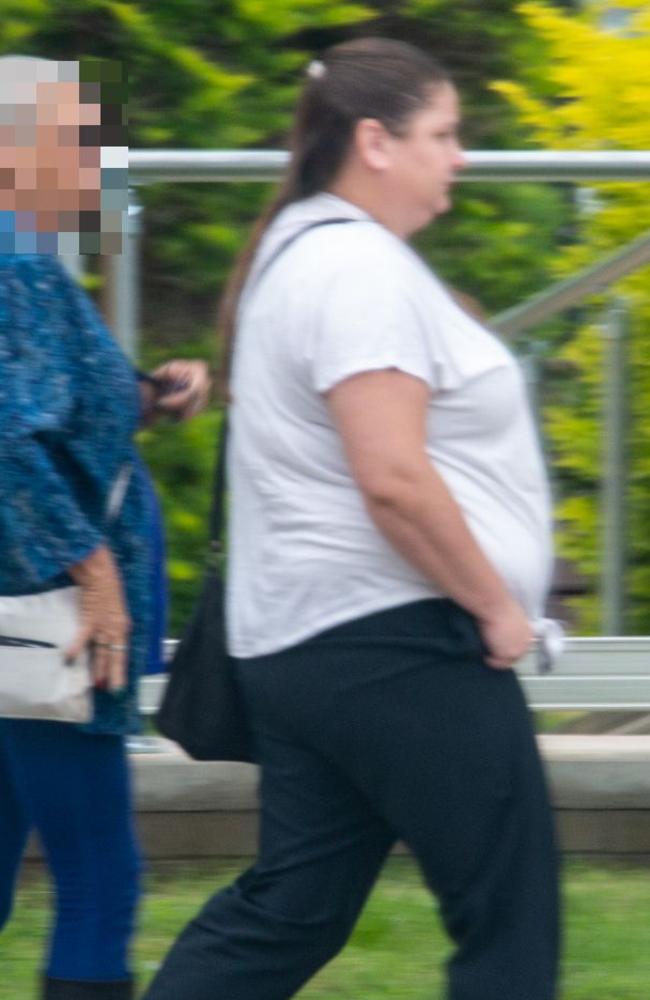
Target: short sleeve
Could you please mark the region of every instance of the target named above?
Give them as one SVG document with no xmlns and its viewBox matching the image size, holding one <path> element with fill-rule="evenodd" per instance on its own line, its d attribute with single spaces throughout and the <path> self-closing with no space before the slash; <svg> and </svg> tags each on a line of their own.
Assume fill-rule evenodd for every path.
<svg viewBox="0 0 650 1000">
<path fill-rule="evenodd" d="M 390 254 L 378 253 L 361 261 L 343 260 L 329 280 L 325 281 L 323 291 L 313 312 L 313 337 L 310 355 L 312 385 L 317 392 L 324 393 L 346 378 L 365 371 L 396 369 L 421 379 L 434 391 L 436 387 L 435 367 L 431 357 L 425 321 L 417 302 L 416 289 L 410 287 L 405 269 L 391 266 Z"/>
</svg>

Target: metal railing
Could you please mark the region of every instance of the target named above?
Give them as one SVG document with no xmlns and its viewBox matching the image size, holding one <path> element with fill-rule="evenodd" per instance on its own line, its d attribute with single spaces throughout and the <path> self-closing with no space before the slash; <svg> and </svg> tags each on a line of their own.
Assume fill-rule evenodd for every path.
<svg viewBox="0 0 650 1000">
<path fill-rule="evenodd" d="M 125 254 L 113 258 L 111 280 L 111 313 L 116 336 L 131 355 L 136 352 L 139 305 L 137 281 L 141 227 L 141 207 L 136 194 L 138 185 L 160 182 L 211 183 L 278 181 L 287 167 L 289 155 L 286 151 L 263 150 L 245 151 L 159 150 L 131 150 L 129 156 L 130 199 Z M 501 151 L 470 151 L 466 153 L 467 168 L 459 173 L 460 182 L 484 181 L 507 182 L 650 181 L 650 151 L 599 152 Z M 552 316 L 611 284 L 629 272 L 650 262 L 650 234 L 645 234 L 614 255 L 493 318 L 492 323 L 502 333 L 519 332 Z"/>
<path fill-rule="evenodd" d="M 552 672 L 540 675 L 536 671 L 535 661 L 532 655 L 523 659 L 517 668 L 531 708 L 538 710 L 579 710 L 600 711 L 607 710 L 650 711 L 650 637 L 611 637 L 568 638 L 564 652 Z M 142 679 L 140 683 L 140 708 L 143 715 L 150 715 L 156 710 L 166 683 L 166 676 L 154 675 Z M 170 656 L 176 644 L 176 640 L 166 640 L 166 655 Z"/>
<path fill-rule="evenodd" d="M 288 164 L 289 154 L 285 151 L 132 150 L 129 155 L 130 199 L 125 253 L 113 259 L 111 311 L 116 336 L 132 356 L 136 351 L 139 308 L 137 281 L 141 227 L 141 207 L 137 198 L 137 185 L 160 182 L 213 183 L 278 181 Z M 512 183 L 525 181 L 558 182 L 650 181 L 650 151 L 599 152 L 501 151 L 470 151 L 466 153 L 467 167 L 458 175 L 461 182 L 484 181 Z M 650 262 L 650 234 L 646 233 L 616 253 L 570 278 L 493 317 L 492 325 L 504 334 L 516 333 L 548 319 L 592 294 L 607 287 L 628 273 Z"/>
<path fill-rule="evenodd" d="M 470 151 L 465 154 L 467 166 L 459 175 L 460 181 L 497 181 L 502 182 L 525 181 L 562 182 L 624 180 L 650 180 L 650 150 L 617 152 L 485 151 Z M 175 181 L 194 182 L 272 181 L 280 178 L 288 163 L 289 155 L 286 151 L 260 150 L 199 151 L 195 150 L 132 150 L 129 155 L 129 177 L 132 184 Z"/>
<path fill-rule="evenodd" d="M 490 325 L 504 335 L 514 335 L 544 322 L 561 312 L 579 303 L 589 296 L 601 292 L 628 274 L 650 264 L 650 232 L 647 232 L 621 249 L 563 281 L 559 281 L 543 291 L 491 318 Z"/>
</svg>

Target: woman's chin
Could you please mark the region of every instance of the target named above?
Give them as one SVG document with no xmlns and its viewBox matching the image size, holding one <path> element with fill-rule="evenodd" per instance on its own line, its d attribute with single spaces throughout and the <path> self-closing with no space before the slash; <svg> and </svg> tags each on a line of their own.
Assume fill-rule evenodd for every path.
<svg viewBox="0 0 650 1000">
<path fill-rule="evenodd" d="M 434 211 L 434 216 L 444 214 L 451 210 L 453 204 L 451 196 L 449 192 L 445 192 L 438 197 Z"/>
</svg>

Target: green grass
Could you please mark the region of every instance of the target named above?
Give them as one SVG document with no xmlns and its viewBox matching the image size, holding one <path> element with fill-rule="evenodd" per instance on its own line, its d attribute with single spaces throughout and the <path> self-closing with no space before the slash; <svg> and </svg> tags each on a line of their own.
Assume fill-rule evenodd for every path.
<svg viewBox="0 0 650 1000">
<path fill-rule="evenodd" d="M 299 993 L 302 1000 L 437 1000 L 442 997 L 444 962 L 450 949 L 437 921 L 434 907 L 410 858 L 393 858 L 387 865 L 347 949 Z M 650 996 L 650 868 L 622 865 L 570 862 L 565 869 L 566 935 L 563 1000 L 647 1000 Z M 148 876 L 148 896 L 143 907 L 135 961 L 141 983 L 147 982 L 174 935 L 212 891 L 231 880 L 240 868 L 222 861 L 155 867 Z M 49 916 L 49 894 L 43 873 L 32 869 L 23 878 L 13 918 L 0 939 L 0 1000 L 29 1000 L 38 996 L 35 984 Z"/>
</svg>

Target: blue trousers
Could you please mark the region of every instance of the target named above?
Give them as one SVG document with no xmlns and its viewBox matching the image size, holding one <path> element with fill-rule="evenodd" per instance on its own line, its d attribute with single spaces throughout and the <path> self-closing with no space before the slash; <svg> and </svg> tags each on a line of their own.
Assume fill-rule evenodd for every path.
<svg viewBox="0 0 650 1000">
<path fill-rule="evenodd" d="M 439 903 L 442 918 L 456 949 L 448 967 L 448 1000 L 555 1000 L 558 952 L 557 862 L 551 814 L 541 765 L 525 702 L 515 673 L 488 668 L 475 620 L 449 600 L 425 600 L 350 622 L 278 654 L 238 661 L 237 666 L 261 767 L 261 830 L 258 862 L 234 884 L 212 898 L 182 932 L 145 996 L 147 1000 L 286 1000 L 344 945 L 390 848 L 399 837 L 409 845 Z"/>
<path fill-rule="evenodd" d="M 28 832 L 36 829 L 56 888 L 56 915 L 44 972 L 55 979 L 104 982 L 129 978 L 128 950 L 139 893 L 140 855 L 133 826 L 128 768 L 122 737 L 89 735 L 66 723 L 0 719 L 0 929 L 9 918 L 17 875 Z"/>
</svg>

